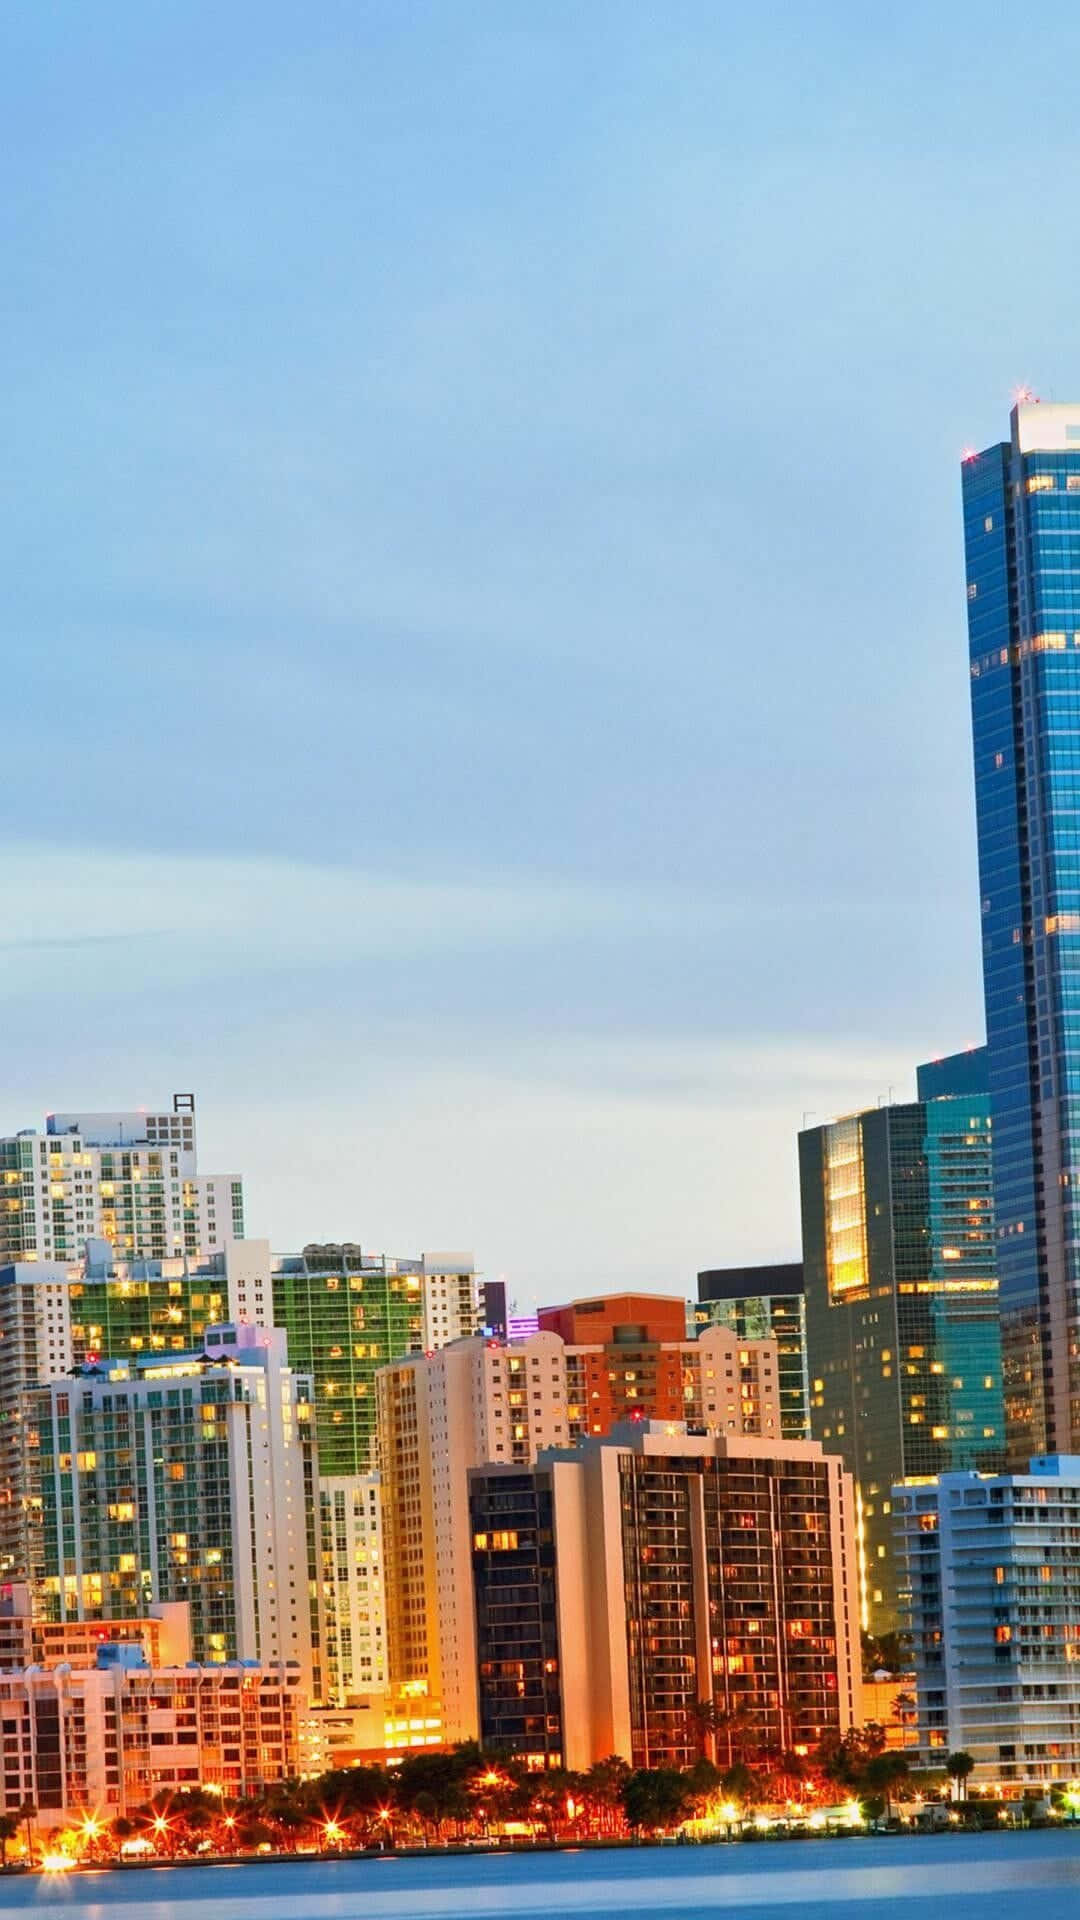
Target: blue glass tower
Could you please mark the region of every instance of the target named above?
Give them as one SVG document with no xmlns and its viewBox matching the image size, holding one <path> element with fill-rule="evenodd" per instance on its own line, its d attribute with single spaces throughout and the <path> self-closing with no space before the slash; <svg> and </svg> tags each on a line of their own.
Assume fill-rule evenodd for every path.
<svg viewBox="0 0 1080 1920">
<path fill-rule="evenodd" d="M 1080 495 L 1080 405 L 1051 405 L 1023 399 L 1011 413 L 1011 439 L 963 462 L 963 494 L 985 999 L 993 1128 L 995 1210 L 1002 1324 L 1006 1434 L 1010 1464 L 1021 1467 L 1034 1455 L 1080 1449 Z"/>
</svg>

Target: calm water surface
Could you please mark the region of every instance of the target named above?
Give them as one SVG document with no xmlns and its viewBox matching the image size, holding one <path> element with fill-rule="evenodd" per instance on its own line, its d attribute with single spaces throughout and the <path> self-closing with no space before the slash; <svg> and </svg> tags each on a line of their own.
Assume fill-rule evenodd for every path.
<svg viewBox="0 0 1080 1920">
<path fill-rule="evenodd" d="M 1080 1920 L 1080 1829 L 1065 1831 L 974 1836 L 956 1835 L 545 1855 L 264 1864 L 0 1880 L 0 1913 L 46 1920 L 413 1920 L 512 1915 L 514 1920 L 585 1920 L 614 1914 L 626 1920 L 693 1920 L 740 1911 L 761 1920 L 842 1920 L 851 1909 L 899 1920 L 902 1901 L 914 1920 L 1017 1920 L 1018 1903 L 1037 1904 L 1037 1920 Z"/>
</svg>

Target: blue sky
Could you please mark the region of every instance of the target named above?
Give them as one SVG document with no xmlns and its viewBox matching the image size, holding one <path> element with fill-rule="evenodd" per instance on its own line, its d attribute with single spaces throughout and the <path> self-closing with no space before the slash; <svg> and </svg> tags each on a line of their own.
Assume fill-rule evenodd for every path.
<svg viewBox="0 0 1080 1920">
<path fill-rule="evenodd" d="M 684 1287 L 699 1266 L 797 1251 L 796 1128 L 911 1085 L 914 1062 L 982 1036 L 957 466 L 962 447 L 1003 437 L 1015 384 L 1061 399 L 1080 392 L 1075 194 L 1080 142 L 1060 80 L 1080 61 L 1080 15 L 1049 0 L 1035 35 L 983 6 L 850 7 L 438 4 L 68 4 L 7 10 L 0 31 L 6 174 L 0 209 L 5 415 L 4 923 L 0 935 L 5 1131 L 63 1106 L 129 1106 L 196 1089 L 205 1165 L 245 1173 L 250 1227 L 283 1247 L 340 1234 L 395 1251 L 468 1245 L 526 1301 L 618 1281 Z"/>
</svg>

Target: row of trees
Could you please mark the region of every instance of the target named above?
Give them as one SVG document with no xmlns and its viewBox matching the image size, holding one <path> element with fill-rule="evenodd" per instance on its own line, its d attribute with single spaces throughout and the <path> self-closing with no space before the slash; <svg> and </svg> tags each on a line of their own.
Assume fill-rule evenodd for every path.
<svg viewBox="0 0 1080 1920">
<path fill-rule="evenodd" d="M 703 1752 L 690 1768 L 633 1769 L 614 1756 L 580 1773 L 555 1768 L 539 1772 L 512 1758 L 494 1759 L 471 1743 L 446 1752 L 410 1753 L 394 1771 L 365 1765 L 329 1773 L 316 1781 L 280 1783 L 251 1799 L 234 1801 L 202 1788 L 158 1795 L 132 1814 L 106 1823 L 89 1814 L 67 1835 L 68 1846 L 82 1858 L 106 1860 L 127 1841 L 143 1841 L 165 1856 L 204 1851 L 231 1853 L 269 1848 L 286 1852 L 317 1847 L 326 1851 L 444 1842 L 522 1829 L 552 1841 L 612 1838 L 669 1831 L 733 1804 L 741 1814 L 767 1803 L 824 1807 L 856 1799 L 870 1818 L 880 1817 L 891 1799 L 908 1797 L 914 1790 L 903 1754 L 886 1751 L 883 1728 L 862 1729 L 826 1742 L 811 1756 L 774 1752 L 754 1754 L 728 1728 L 709 1727 L 710 1744 L 723 1737 L 725 1765 Z M 946 1771 L 963 1784 L 973 1764 L 967 1754 L 950 1756 Z M 14 1838 L 16 1816 L 7 1816 L 6 1838 Z"/>
</svg>

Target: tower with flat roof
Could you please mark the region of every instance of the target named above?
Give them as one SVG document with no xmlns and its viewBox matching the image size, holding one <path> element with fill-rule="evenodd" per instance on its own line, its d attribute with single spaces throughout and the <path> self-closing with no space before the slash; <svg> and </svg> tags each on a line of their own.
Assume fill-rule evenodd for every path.
<svg viewBox="0 0 1080 1920">
<path fill-rule="evenodd" d="M 775 1339 L 778 1348 L 781 1433 L 786 1439 L 808 1439 L 810 1432 L 806 1348 L 805 1295 L 802 1261 L 704 1270 L 697 1274 L 698 1300 L 693 1313 L 698 1334 L 713 1326 L 723 1326 L 743 1340 Z"/>
<path fill-rule="evenodd" d="M 891 1514 L 893 1484 L 956 1470 L 999 1471 L 1003 1463 L 1002 1369 L 994 1236 L 989 1095 L 975 1090 L 980 1064 L 963 1055 L 918 1071 L 922 1097 L 854 1113 L 799 1134 L 799 1148 L 811 1429 L 824 1448 L 838 1451 L 854 1475 L 858 1508 L 862 1624 L 877 1633 L 894 1629 L 901 1619 Z"/>
</svg>

